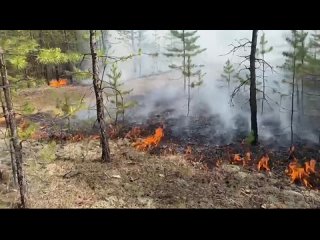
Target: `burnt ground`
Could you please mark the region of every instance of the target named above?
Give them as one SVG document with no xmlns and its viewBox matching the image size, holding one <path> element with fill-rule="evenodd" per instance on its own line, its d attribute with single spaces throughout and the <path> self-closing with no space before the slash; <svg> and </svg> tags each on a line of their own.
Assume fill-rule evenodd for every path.
<svg viewBox="0 0 320 240">
<path fill-rule="evenodd" d="M 98 141 L 90 139 L 83 139 L 75 142 L 67 141 L 68 137 L 79 134 L 90 135 L 97 133 L 97 129 L 83 125 L 80 130 L 67 131 L 63 121 L 59 121 L 46 112 L 39 112 L 28 117 L 32 121 L 40 124 L 46 132 L 50 133 L 44 141 L 28 141 L 24 143 L 24 155 L 29 187 L 31 207 L 50 208 L 96 208 L 121 208 L 125 207 L 134 208 L 318 208 L 320 204 L 320 195 L 317 189 L 307 189 L 299 184 L 291 184 L 285 170 L 289 162 L 287 150 L 289 145 L 280 139 L 272 139 L 253 148 L 241 143 L 247 133 L 246 121 L 239 118 L 234 129 L 230 129 L 227 135 L 219 117 L 207 114 L 187 117 L 175 114 L 174 110 L 163 104 L 164 110 L 151 112 L 148 117 L 138 120 L 128 118 L 116 137 L 110 141 L 113 162 L 108 164 L 99 162 L 100 151 Z M 134 126 L 140 126 L 143 131 L 141 137 L 153 134 L 155 128 L 162 124 L 165 128 L 165 136 L 159 147 L 147 153 L 137 152 L 123 136 Z M 297 141 L 297 158 L 302 162 L 312 157 L 319 161 L 319 153 L 317 145 Z M 245 167 L 230 164 L 229 159 L 232 153 L 245 153 L 252 150 L 254 159 Z M 12 207 L 17 200 L 17 194 L 11 186 L 8 192 L 1 184 L 0 205 L 4 207 Z M 263 152 L 268 152 L 270 157 L 271 173 L 257 172 L 257 163 Z M 2 167 L 9 171 L 8 152 L 1 155 Z M 43 152 L 47 147 L 50 140 L 55 140 L 56 144 L 52 151 Z M 187 146 L 191 146 L 192 154 L 184 154 Z"/>
</svg>

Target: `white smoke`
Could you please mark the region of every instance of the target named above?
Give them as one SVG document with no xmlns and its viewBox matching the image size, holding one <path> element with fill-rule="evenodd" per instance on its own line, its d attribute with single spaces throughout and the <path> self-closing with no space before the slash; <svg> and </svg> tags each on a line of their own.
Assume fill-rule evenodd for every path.
<svg viewBox="0 0 320 240">
<path fill-rule="evenodd" d="M 200 37 L 198 42 L 202 48 L 206 48 L 207 50 L 193 59 L 194 64 L 205 64 L 203 71 L 207 73 L 204 80 L 204 84 L 198 89 L 192 89 L 191 115 L 198 114 L 199 110 L 207 111 L 211 114 L 219 115 L 224 127 L 223 131 L 227 132 L 231 129 L 236 129 L 237 127 L 235 120 L 236 116 L 242 116 L 250 127 L 249 96 L 249 86 L 241 89 L 238 95 L 234 100 L 235 105 L 230 107 L 230 93 L 227 88 L 227 84 L 221 81 L 221 75 L 223 71 L 223 66 L 228 59 L 233 63 L 237 72 L 242 66 L 237 66 L 243 59 L 240 55 L 250 55 L 250 48 L 226 55 L 233 47 L 231 44 L 238 45 L 237 40 L 244 42 L 246 40 L 251 41 L 252 30 L 243 30 L 239 31 L 229 30 L 202 30 L 197 32 Z M 162 103 L 164 107 L 175 108 L 175 115 L 186 115 L 187 111 L 187 101 L 183 91 L 183 79 L 181 74 L 174 72 L 163 74 L 156 76 L 142 77 L 156 73 L 157 71 L 162 72 L 171 70 L 168 66 L 173 60 L 162 55 L 166 50 L 166 45 L 167 41 L 165 37 L 168 31 L 157 31 L 159 38 L 157 43 L 160 45 L 160 55 L 156 57 L 149 54 L 154 52 L 154 30 L 149 30 L 144 32 L 145 38 L 142 44 L 142 53 L 147 53 L 135 58 L 138 66 L 141 60 L 141 68 L 142 78 L 139 74 L 139 66 L 136 67 L 136 72 L 134 72 L 133 59 L 124 62 L 120 62 L 119 66 L 122 72 L 122 79 L 125 83 L 126 88 L 134 88 L 132 95 L 137 95 L 141 97 L 139 104 L 135 109 L 131 111 L 135 116 L 146 117 L 152 112 L 157 110 Z M 264 31 L 260 30 L 258 37 L 258 49 L 261 34 L 264 32 L 268 41 L 268 46 L 273 46 L 273 51 L 265 55 L 265 60 L 274 67 L 275 72 L 266 71 L 268 103 L 264 103 L 265 111 L 263 115 L 260 114 L 261 108 L 261 101 L 258 100 L 258 112 L 259 132 L 262 137 L 266 139 L 274 137 L 275 133 L 271 130 L 269 125 L 265 122 L 275 122 L 279 124 L 279 130 L 289 133 L 290 129 L 290 115 L 291 101 L 289 85 L 280 83 L 284 77 L 278 67 L 283 64 L 284 58 L 281 53 L 289 49 L 284 37 L 290 32 L 286 30 L 268 30 Z M 125 56 L 134 53 L 129 43 L 120 43 L 112 46 L 112 52 L 114 56 Z M 280 107 L 280 97 L 279 92 L 289 95 L 282 98 Z M 317 139 L 314 134 L 308 134 L 307 139 Z M 231 93 L 235 88 L 238 84 L 232 84 Z M 261 71 L 257 70 L 257 76 L 261 76 Z M 113 31 L 113 38 L 117 36 L 116 31 Z M 257 93 L 257 99 L 261 98 L 261 94 Z M 258 77 L 257 81 L 261 81 Z"/>
</svg>

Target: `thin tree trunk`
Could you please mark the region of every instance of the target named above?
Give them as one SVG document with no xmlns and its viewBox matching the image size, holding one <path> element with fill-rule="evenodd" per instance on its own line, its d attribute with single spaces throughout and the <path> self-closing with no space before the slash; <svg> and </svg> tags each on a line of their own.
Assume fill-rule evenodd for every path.
<svg viewBox="0 0 320 240">
<path fill-rule="evenodd" d="M 134 30 L 131 30 L 131 39 L 132 49 L 134 53 L 136 52 L 135 41 Z M 136 63 L 136 59 L 134 57 L 133 59 L 134 73 L 138 72 L 137 71 Z"/>
<path fill-rule="evenodd" d="M 263 115 L 264 109 L 265 93 L 265 68 L 264 57 L 264 53 L 262 56 L 263 62 L 263 66 L 262 64 L 263 70 L 262 74 L 263 73 L 262 79 L 263 81 L 263 92 L 262 92 L 263 94 L 261 108 L 261 115 Z"/>
<path fill-rule="evenodd" d="M 304 81 L 302 77 L 301 82 L 301 112 L 303 118 L 304 115 Z"/>
<path fill-rule="evenodd" d="M 230 73 L 228 73 L 228 96 L 230 96 L 230 85 L 231 77 Z"/>
<path fill-rule="evenodd" d="M 40 47 L 43 48 L 45 47 L 43 36 L 43 30 L 40 30 L 39 33 L 39 39 Z M 43 73 L 46 80 L 48 87 L 50 84 L 48 73 L 47 65 L 44 65 L 44 71 Z"/>
<path fill-rule="evenodd" d="M 184 74 L 186 70 L 186 52 L 185 37 L 185 30 L 182 30 L 183 36 L 182 40 L 183 42 L 183 68 Z M 186 90 L 186 78 L 185 74 L 184 75 L 183 73 L 184 79 L 184 93 Z"/>
<path fill-rule="evenodd" d="M 190 76 L 188 76 L 188 109 L 187 116 L 189 116 L 190 110 L 191 95 L 190 94 Z"/>
<path fill-rule="evenodd" d="M 118 119 L 118 95 L 119 94 L 115 93 L 115 102 L 116 108 L 115 121 L 115 125 L 117 125 Z"/>
<path fill-rule="evenodd" d="M 96 39 L 95 38 L 95 31 L 91 30 L 90 31 L 90 47 L 92 59 L 93 84 L 96 98 L 97 114 L 97 119 L 99 124 L 100 130 L 100 141 L 102 149 L 102 156 L 101 158 L 102 162 L 109 162 L 111 161 L 110 156 L 110 152 L 107 133 L 107 128 L 105 120 L 104 107 L 103 101 L 102 82 L 99 78 L 97 67 L 97 55 L 94 44 L 95 44 Z"/>
<path fill-rule="evenodd" d="M 255 64 L 255 60 L 257 41 L 257 34 L 258 30 L 253 30 L 252 33 L 251 51 L 250 56 L 250 99 L 251 119 L 251 131 L 252 129 L 254 135 L 254 139 L 252 143 L 254 145 L 256 145 L 258 141 L 258 135 L 257 116 L 257 112 L 256 91 L 256 79 Z"/>
<path fill-rule="evenodd" d="M 190 56 L 188 56 L 188 67 L 187 65 L 188 71 L 188 86 L 187 84 L 188 90 L 188 103 L 187 101 L 188 109 L 187 116 L 189 116 L 190 110 L 191 95 L 190 94 L 191 87 L 190 83 L 191 69 L 191 63 Z"/>
<path fill-rule="evenodd" d="M 56 80 L 59 81 L 59 72 L 58 65 L 55 65 L 55 70 Z"/>
<path fill-rule="evenodd" d="M 141 77 L 142 73 L 142 60 L 140 55 L 139 57 L 139 77 Z M 143 48 L 142 47 L 142 30 L 139 30 L 139 49 Z"/>
<path fill-rule="evenodd" d="M 0 48 L 0 59 L 1 77 L 2 87 L 4 94 L 4 98 L 8 115 L 7 115 L 10 131 L 10 135 L 12 142 L 16 162 L 18 183 L 20 191 L 21 205 L 22 209 L 27 207 L 27 196 L 26 181 L 24 175 L 23 169 L 22 154 L 21 144 L 19 141 L 18 137 L 16 121 L 12 103 L 11 94 L 9 86 L 9 82 L 7 76 L 7 72 L 4 59 L 4 56 Z"/>
<path fill-rule="evenodd" d="M 297 106 L 298 118 L 298 122 L 300 125 L 301 120 L 300 117 L 300 95 L 298 78 L 297 77 L 296 84 L 296 102 Z"/>
<path fill-rule="evenodd" d="M 293 59 L 293 69 L 292 86 L 292 93 L 291 110 L 291 147 L 293 144 L 293 123 L 294 107 L 294 98 L 295 82 L 296 66 L 295 50 L 294 48 Z"/>
<path fill-rule="evenodd" d="M 15 188 L 17 185 L 17 178 L 16 165 L 14 156 L 13 152 L 14 152 L 13 146 L 11 138 L 10 137 L 9 146 L 10 154 L 12 170 L 13 177 L 13 181 Z M 5 118 L 6 128 L 8 130 L 10 129 L 9 124 L 8 113 L 4 103 L 2 93 L 2 89 L 0 89 L 0 101 L 3 112 Z"/>
</svg>

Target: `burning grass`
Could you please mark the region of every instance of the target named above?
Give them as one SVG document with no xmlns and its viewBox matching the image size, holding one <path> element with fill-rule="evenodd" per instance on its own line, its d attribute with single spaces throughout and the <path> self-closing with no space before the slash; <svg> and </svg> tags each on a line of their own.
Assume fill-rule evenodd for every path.
<svg viewBox="0 0 320 240">
<path fill-rule="evenodd" d="M 142 151 L 147 151 L 153 148 L 158 146 L 161 140 L 163 139 L 164 135 L 164 131 L 162 127 L 160 127 L 155 130 L 155 134 L 144 139 L 140 141 L 135 142 L 133 145 L 137 150 Z"/>
<path fill-rule="evenodd" d="M 68 83 L 67 79 L 62 79 L 58 80 L 51 80 L 49 84 L 50 87 L 54 87 L 56 88 L 63 87 L 68 85 Z"/>
<path fill-rule="evenodd" d="M 258 163 L 258 169 L 259 171 L 263 170 L 270 171 L 269 163 L 270 159 L 268 155 L 268 154 L 265 153 L 262 157 Z"/>
<path fill-rule="evenodd" d="M 244 166 L 249 164 L 252 160 L 252 152 L 246 152 L 244 156 L 243 156 L 240 154 L 233 154 L 231 159 L 231 163 L 234 164 L 242 164 Z"/>
</svg>

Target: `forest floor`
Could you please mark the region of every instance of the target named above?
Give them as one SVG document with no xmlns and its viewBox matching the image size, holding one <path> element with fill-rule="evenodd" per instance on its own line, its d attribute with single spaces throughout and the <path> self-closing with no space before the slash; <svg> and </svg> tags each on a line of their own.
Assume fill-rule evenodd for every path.
<svg viewBox="0 0 320 240">
<path fill-rule="evenodd" d="M 78 141 L 59 141 L 51 142 L 45 141 L 29 140 L 23 143 L 24 164 L 26 172 L 30 202 L 30 208 L 316 208 L 320 207 L 320 195 L 319 190 L 308 189 L 298 184 L 292 184 L 282 170 L 272 168 L 270 173 L 257 171 L 256 162 L 250 166 L 240 166 L 230 164 L 229 160 L 225 159 L 217 166 L 213 168 L 203 168 L 200 162 L 192 162 L 187 154 L 177 152 L 170 154 L 153 154 L 137 151 L 127 139 L 119 138 L 110 140 L 112 163 L 100 163 L 101 150 L 99 146 L 99 141 L 92 138 L 86 138 Z M 69 87 L 58 89 L 27 90 L 19 95 L 21 102 L 32 101 L 39 111 L 38 118 L 30 118 L 45 126 L 49 123 L 45 116 L 54 114 L 55 99 L 58 95 L 63 96 L 64 92 L 68 91 L 80 96 L 85 92 L 89 92 L 89 88 L 81 86 L 75 87 Z M 19 199 L 18 191 L 13 188 L 12 183 L 7 190 L 5 182 L 0 180 L 0 208 L 7 208 L 14 207 Z M 0 167 L 10 173 L 10 157 L 4 140 L 0 140 Z"/>
<path fill-rule="evenodd" d="M 25 164 L 31 208 L 316 208 L 320 207 L 320 195 L 318 190 L 312 190 L 290 183 L 288 178 L 270 173 L 259 172 L 225 162 L 211 171 L 201 169 L 190 164 L 183 155 L 153 156 L 149 154 L 135 150 L 127 140 L 110 140 L 112 163 L 101 163 L 99 159 L 101 151 L 97 140 L 86 140 L 79 142 L 57 144 L 54 153 L 54 158 L 49 159 L 42 156 L 42 150 L 46 146 L 36 141 L 27 142 L 24 146 L 24 154 Z M 18 200 L 18 193 L 11 188 L 7 192 L 4 185 L 1 187 L 0 202 L 0 207 L 12 207 Z"/>
</svg>

